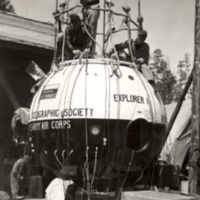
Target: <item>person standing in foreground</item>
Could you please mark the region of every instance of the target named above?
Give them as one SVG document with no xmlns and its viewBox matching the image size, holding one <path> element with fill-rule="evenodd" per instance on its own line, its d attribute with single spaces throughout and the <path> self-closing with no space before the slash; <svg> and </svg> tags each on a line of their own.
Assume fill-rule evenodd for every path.
<svg viewBox="0 0 200 200">
<path fill-rule="evenodd" d="M 19 195 L 23 195 L 22 196 L 29 194 L 28 193 L 26 190 L 28 185 L 28 165 L 30 161 L 31 158 L 29 156 L 25 155 L 24 156 L 16 161 L 13 166 L 12 170 L 10 174 L 10 181 L 12 197 L 13 200 L 16 200 Z"/>
<path fill-rule="evenodd" d="M 149 68 L 148 65 L 150 50 L 149 46 L 145 41 L 147 37 L 147 31 L 143 30 L 139 31 L 136 39 L 135 40 L 131 39 L 131 50 L 134 58 L 134 62 L 135 62 L 139 70 L 140 71 L 141 71 L 146 78 L 150 84 L 154 84 L 154 81 L 152 73 Z M 123 51 L 125 49 L 129 49 L 129 40 L 126 41 L 122 43 L 118 44 L 115 45 L 115 48 L 118 53 L 119 52 Z M 112 57 L 112 56 L 115 52 L 114 53 L 114 48 L 111 48 L 107 54 L 108 57 Z M 126 61 L 132 62 L 131 57 L 131 56 L 126 54 L 125 62 Z M 121 59 L 120 55 L 119 58 L 120 59 Z"/>
</svg>

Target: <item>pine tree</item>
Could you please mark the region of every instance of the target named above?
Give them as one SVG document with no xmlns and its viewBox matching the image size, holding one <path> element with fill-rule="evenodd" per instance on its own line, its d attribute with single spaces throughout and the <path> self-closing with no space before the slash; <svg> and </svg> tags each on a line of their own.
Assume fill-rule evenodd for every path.
<svg viewBox="0 0 200 200">
<path fill-rule="evenodd" d="M 184 59 L 180 61 L 179 62 L 177 66 L 178 70 L 177 69 L 178 75 L 178 82 L 177 84 L 175 94 L 176 92 L 176 96 L 175 100 L 177 101 L 179 98 L 185 85 L 190 74 L 191 69 L 190 66 L 191 66 L 190 63 L 190 58 L 189 60 L 190 56 L 189 53 L 187 53 L 184 55 Z M 188 92 L 188 96 L 187 94 L 186 98 L 191 98 L 191 87 Z"/>
<path fill-rule="evenodd" d="M 168 104 L 172 102 L 174 98 L 174 88 L 176 84 L 176 79 L 174 75 L 172 73 L 169 66 L 169 62 L 168 64 L 163 58 L 163 55 L 161 50 L 160 49 L 156 49 L 153 53 L 151 60 L 153 60 L 153 62 L 150 67 L 153 73 L 155 82 L 156 84 L 156 89 L 160 94 L 162 98 L 164 104 Z"/>
</svg>

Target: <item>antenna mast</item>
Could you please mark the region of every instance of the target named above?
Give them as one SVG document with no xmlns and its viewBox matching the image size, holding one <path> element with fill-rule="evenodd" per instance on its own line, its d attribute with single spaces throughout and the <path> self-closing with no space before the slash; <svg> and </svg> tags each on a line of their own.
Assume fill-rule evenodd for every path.
<svg viewBox="0 0 200 200">
<path fill-rule="evenodd" d="M 54 42 L 54 59 L 56 57 L 57 49 L 57 44 L 56 40 L 57 36 L 57 21 L 55 18 L 55 29 Z M 58 8 L 58 0 L 56 0 L 55 10 L 55 14 L 57 12 Z"/>
<path fill-rule="evenodd" d="M 140 0 L 138 0 L 138 16 L 140 16 Z"/>
<path fill-rule="evenodd" d="M 140 27 L 140 29 L 143 29 L 142 25 L 143 21 L 143 17 L 141 15 L 140 0 L 138 0 L 138 17 L 137 22 L 139 23 Z"/>
<path fill-rule="evenodd" d="M 105 12 L 106 6 L 106 0 L 104 0 L 104 5 L 103 18 L 103 52 L 102 53 L 104 57 L 105 55 L 105 43 L 104 45 L 105 37 L 105 19 L 106 15 L 105 17 L 106 10 Z"/>
</svg>

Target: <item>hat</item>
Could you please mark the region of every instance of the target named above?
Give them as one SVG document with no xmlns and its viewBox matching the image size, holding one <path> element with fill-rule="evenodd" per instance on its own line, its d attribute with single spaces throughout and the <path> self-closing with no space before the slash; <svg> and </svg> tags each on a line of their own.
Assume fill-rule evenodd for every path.
<svg viewBox="0 0 200 200">
<path fill-rule="evenodd" d="M 148 38 L 147 37 L 147 31 L 145 30 L 139 30 L 141 31 L 137 31 L 139 32 L 137 33 L 139 37 L 143 38 L 144 39 Z"/>
</svg>

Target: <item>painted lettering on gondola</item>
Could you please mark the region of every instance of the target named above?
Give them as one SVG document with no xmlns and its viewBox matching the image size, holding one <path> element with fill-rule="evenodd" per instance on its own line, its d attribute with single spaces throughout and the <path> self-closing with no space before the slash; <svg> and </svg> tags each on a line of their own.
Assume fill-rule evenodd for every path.
<svg viewBox="0 0 200 200">
<path fill-rule="evenodd" d="M 118 94 L 114 94 L 114 101 L 117 102 L 134 102 L 142 104 L 144 104 L 144 97 L 140 96 L 132 95 Z"/>
<path fill-rule="evenodd" d="M 71 127 L 71 121 L 69 120 L 55 120 L 51 121 L 48 121 L 36 122 L 29 124 L 29 131 L 34 131 L 47 130 L 62 129 L 70 129 Z"/>
<path fill-rule="evenodd" d="M 62 111 L 61 110 L 61 115 L 62 117 L 79 116 L 93 116 L 93 110 L 95 109 L 85 108 L 75 108 L 73 109 L 69 108 L 71 109 L 66 109 Z"/>
<path fill-rule="evenodd" d="M 93 113 L 94 109 L 88 108 L 68 108 L 70 109 L 66 109 L 59 111 L 59 109 L 46 110 L 42 110 L 38 111 L 32 113 L 32 117 L 33 119 L 46 118 L 63 117 L 72 117 L 70 116 L 78 117 L 89 116 L 93 116 Z"/>
<path fill-rule="evenodd" d="M 59 110 L 57 109 L 53 109 L 51 110 L 45 110 L 37 111 L 32 113 L 32 118 L 35 119 L 42 118 L 55 117 L 59 117 Z"/>
</svg>

